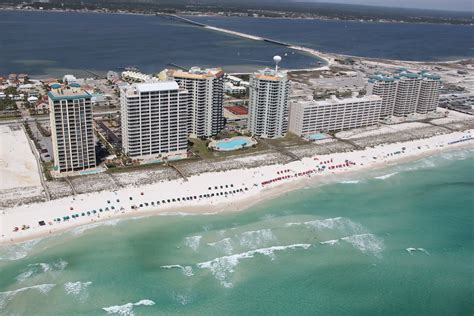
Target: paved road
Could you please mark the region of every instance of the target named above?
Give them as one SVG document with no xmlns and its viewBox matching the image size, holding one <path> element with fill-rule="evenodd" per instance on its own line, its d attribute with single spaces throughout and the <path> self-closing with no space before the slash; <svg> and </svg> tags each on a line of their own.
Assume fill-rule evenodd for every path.
<svg viewBox="0 0 474 316">
<path fill-rule="evenodd" d="M 41 122 L 45 122 L 48 121 L 49 123 L 49 117 L 48 115 L 44 116 L 35 116 L 33 117 L 28 114 L 28 115 L 21 118 L 8 120 L 0 120 L 0 125 L 7 125 L 23 123 L 25 120 L 28 121 L 34 121 L 35 119 Z M 115 114 L 119 111 L 117 110 L 111 110 L 107 111 L 99 112 L 94 112 L 93 115 L 97 117 L 97 116 L 101 116 L 109 114 Z"/>
</svg>

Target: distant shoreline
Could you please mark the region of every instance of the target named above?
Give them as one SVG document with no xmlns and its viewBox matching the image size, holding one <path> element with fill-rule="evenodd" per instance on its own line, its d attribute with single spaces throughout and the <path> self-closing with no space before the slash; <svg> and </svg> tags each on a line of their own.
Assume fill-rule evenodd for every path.
<svg viewBox="0 0 474 316">
<path fill-rule="evenodd" d="M 327 63 L 319 66 L 308 65 L 308 67 L 302 68 L 289 68 L 288 71 L 314 70 L 326 66 L 330 66 L 335 59 L 358 59 L 362 61 L 390 64 L 398 64 L 403 63 L 416 65 L 420 65 L 424 64 L 429 65 L 450 64 L 473 60 L 473 58 L 469 57 L 458 59 L 451 59 L 431 61 L 391 59 L 375 57 L 369 57 L 353 55 L 349 55 L 338 53 L 325 52 L 291 43 L 287 48 L 292 50 L 296 50 L 316 59 L 325 61 Z M 27 10 L 23 9 L 0 7 L 0 11 L 35 12 L 64 13 L 108 14 L 113 15 L 125 15 L 150 16 L 165 16 L 174 14 L 160 13 L 140 13 L 128 11 L 126 12 L 106 12 L 98 10 L 47 10 L 31 9 Z M 231 36 L 236 36 L 250 40 L 255 40 L 256 35 L 235 31 L 210 25 L 207 30 L 222 32 Z M 276 19 L 297 20 L 305 18 L 297 18 L 277 17 L 273 18 L 267 17 L 257 17 L 264 19 Z M 219 17 L 226 18 L 225 16 L 217 15 L 202 14 L 193 16 L 214 17 Z M 177 15 L 180 17 L 192 19 L 193 15 Z M 404 24 L 418 24 L 415 22 L 393 22 Z M 350 21 L 344 20 L 330 19 L 337 21 Z M 48 78 L 49 74 L 40 76 Z M 355 22 L 364 23 L 355 19 Z M 387 23 L 385 22 L 372 22 L 375 23 Z M 319 20 L 314 18 L 309 20 Z M 436 23 L 428 23 L 431 24 L 438 24 Z"/>
<path fill-rule="evenodd" d="M 241 17 L 250 18 L 273 19 L 305 20 L 342 21 L 366 23 L 390 23 L 411 24 L 458 25 L 473 26 L 474 23 L 464 22 L 458 19 L 458 23 L 441 21 L 437 22 L 423 21 L 408 21 L 401 19 L 368 18 L 347 18 L 324 16 L 271 16 L 261 11 L 267 11 L 262 9 L 258 16 L 248 15 L 243 15 L 245 12 L 233 12 L 227 15 L 206 11 L 192 10 L 184 10 L 172 13 L 183 16 L 222 17 Z M 25 9 L 9 6 L 0 6 L 0 10 L 34 11 L 53 12 L 77 12 L 115 14 L 153 15 L 162 14 L 167 14 L 170 12 L 161 11 L 157 10 L 148 12 L 130 9 L 110 9 L 106 8 L 94 9 L 83 8 L 79 9 L 43 8 L 44 9 L 30 8 Z M 290 13 L 296 13 L 291 11 Z"/>
</svg>

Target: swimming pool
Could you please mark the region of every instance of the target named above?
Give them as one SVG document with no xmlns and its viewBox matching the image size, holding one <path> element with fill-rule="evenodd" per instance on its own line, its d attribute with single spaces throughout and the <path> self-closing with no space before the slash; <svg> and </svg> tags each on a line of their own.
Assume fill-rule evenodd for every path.
<svg viewBox="0 0 474 316">
<path fill-rule="evenodd" d="M 78 173 L 81 175 L 88 175 L 100 173 L 104 171 L 103 169 L 91 169 L 87 170 L 81 171 Z"/>
<path fill-rule="evenodd" d="M 325 139 L 328 137 L 325 134 L 321 133 L 316 133 L 314 134 L 306 135 L 305 138 L 309 140 L 320 140 Z"/>
<path fill-rule="evenodd" d="M 211 142 L 210 147 L 215 149 L 219 151 L 227 151 L 239 149 L 246 147 L 249 147 L 257 143 L 256 142 L 256 141 L 248 137 L 238 136 L 239 137 L 235 137 L 228 139 L 220 140 Z"/>
</svg>

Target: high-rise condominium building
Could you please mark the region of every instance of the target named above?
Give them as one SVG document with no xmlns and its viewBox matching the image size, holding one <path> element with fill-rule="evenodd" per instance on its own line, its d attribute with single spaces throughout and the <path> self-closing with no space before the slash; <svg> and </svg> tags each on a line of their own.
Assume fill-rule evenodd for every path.
<svg viewBox="0 0 474 316">
<path fill-rule="evenodd" d="M 432 74 L 426 71 L 422 71 L 420 74 L 422 78 L 421 82 L 420 91 L 416 112 L 422 114 L 429 113 L 427 112 L 435 111 L 439 104 L 439 97 L 441 84 L 440 77 L 437 75 Z"/>
<path fill-rule="evenodd" d="M 397 93 L 395 101 L 394 112 L 394 116 L 406 116 L 415 113 L 418 102 L 419 95 L 420 91 L 421 80 L 417 74 L 405 72 L 397 76 Z"/>
<path fill-rule="evenodd" d="M 224 128 L 223 103 L 223 84 L 224 72 L 221 68 L 205 69 L 201 69 L 198 67 L 192 67 L 189 71 L 177 70 L 169 70 L 167 73 L 168 78 L 173 79 L 178 83 L 180 87 L 185 88 L 189 93 L 191 97 L 191 105 L 189 108 L 189 133 L 191 137 L 205 138 L 217 135 Z"/>
<path fill-rule="evenodd" d="M 153 81 L 144 83 L 137 83 L 121 88 L 120 94 L 121 102 L 122 139 L 123 149 L 131 158 L 146 159 L 174 156 L 184 158 L 187 152 L 188 122 L 188 109 L 190 101 L 189 94 L 186 90 L 180 88 L 175 81 Z"/>
<path fill-rule="evenodd" d="M 252 135 L 264 138 L 277 138 L 285 136 L 288 128 L 288 110 L 289 82 L 285 73 L 270 69 L 266 69 L 255 73 L 250 78 L 250 84 L 249 93 L 250 97 L 249 104 L 249 109 L 248 128 Z"/>
<path fill-rule="evenodd" d="M 374 125 L 378 123 L 382 106 L 382 98 L 374 95 L 370 95 L 359 98 L 338 99 L 334 97 L 327 100 L 317 101 L 313 100 L 309 101 L 297 101 L 291 104 L 290 111 L 290 119 L 289 130 L 293 133 L 302 136 L 313 134 L 319 132 L 324 132 L 337 131 L 354 128 Z"/>
<path fill-rule="evenodd" d="M 418 73 L 414 73 L 402 68 L 396 71 L 394 75 L 389 74 L 377 73 L 369 78 L 368 93 L 378 95 L 383 98 L 381 116 L 406 116 L 416 113 L 425 114 L 431 111 L 435 111 L 439 103 L 439 91 L 441 84 L 439 76 L 431 74 L 427 71 L 422 71 Z"/>
<path fill-rule="evenodd" d="M 71 84 L 71 86 L 57 86 L 48 93 L 53 151 L 54 163 L 55 169 L 60 172 L 65 172 L 82 170 L 96 166 L 95 143 L 94 138 L 92 108 L 91 103 L 91 95 L 84 91 L 76 84 Z"/>
<path fill-rule="evenodd" d="M 377 95 L 382 97 L 382 107 L 380 116 L 383 117 L 392 116 L 394 113 L 395 102 L 397 93 L 397 89 L 398 83 L 395 78 L 386 75 L 382 73 L 378 73 L 369 78 L 369 84 L 367 94 L 370 95 Z"/>
</svg>

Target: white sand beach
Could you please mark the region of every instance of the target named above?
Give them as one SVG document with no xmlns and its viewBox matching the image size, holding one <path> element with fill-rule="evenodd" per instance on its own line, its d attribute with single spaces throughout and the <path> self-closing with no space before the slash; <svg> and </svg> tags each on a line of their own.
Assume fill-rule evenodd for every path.
<svg viewBox="0 0 474 316">
<path fill-rule="evenodd" d="M 190 177 L 187 181 L 181 180 L 166 181 L 135 187 L 77 195 L 50 201 L 23 205 L 4 209 L 0 215 L 0 244 L 10 244 L 60 233 L 75 227 L 117 218 L 145 216 L 156 214 L 200 214 L 227 211 L 237 211 L 259 202 L 295 189 L 315 181 L 327 180 L 336 175 L 363 170 L 369 168 L 378 168 L 434 154 L 442 151 L 465 147 L 474 147 L 473 129 L 462 132 L 456 132 L 413 141 L 396 143 L 368 148 L 364 150 L 315 156 L 288 163 L 219 172 L 205 173 Z"/>
<path fill-rule="evenodd" d="M 20 187 L 39 187 L 41 190 L 41 185 L 37 165 L 26 135 L 20 126 L 0 126 L 1 143 L 0 150 L 0 191 L 3 190 L 14 189 Z"/>
</svg>

